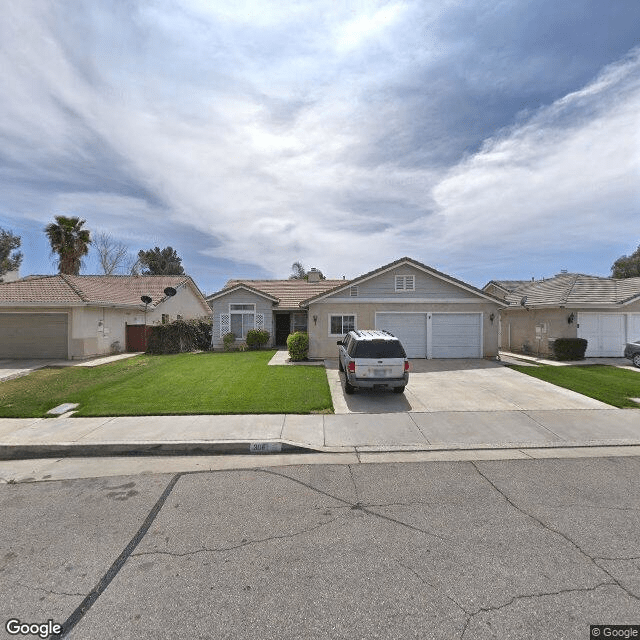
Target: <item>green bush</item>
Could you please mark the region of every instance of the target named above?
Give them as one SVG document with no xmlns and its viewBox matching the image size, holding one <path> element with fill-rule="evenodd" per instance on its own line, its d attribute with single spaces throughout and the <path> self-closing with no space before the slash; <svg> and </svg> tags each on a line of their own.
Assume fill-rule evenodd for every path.
<svg viewBox="0 0 640 640">
<path fill-rule="evenodd" d="M 266 330 L 252 329 L 247 332 L 246 341 L 247 346 L 251 349 L 259 349 L 263 346 L 266 345 L 269 339 L 270 335 Z"/>
<path fill-rule="evenodd" d="M 179 320 L 163 325 L 154 325 L 148 328 L 147 353 L 156 354 L 167 354 L 184 352 L 209 350 L 211 346 L 212 324 L 210 319 L 200 318 L 202 319 Z"/>
<path fill-rule="evenodd" d="M 558 360 L 567 361 L 584 359 L 587 346 L 587 340 L 580 338 L 557 338 L 553 344 L 553 351 L 554 355 Z"/>
<path fill-rule="evenodd" d="M 302 361 L 307 359 L 309 347 L 309 338 L 307 332 L 296 332 L 289 335 L 287 339 L 287 345 L 289 356 L 292 361 Z"/>
<path fill-rule="evenodd" d="M 223 335 L 223 345 L 224 351 L 231 351 L 236 338 L 235 333 L 230 332 Z"/>
</svg>

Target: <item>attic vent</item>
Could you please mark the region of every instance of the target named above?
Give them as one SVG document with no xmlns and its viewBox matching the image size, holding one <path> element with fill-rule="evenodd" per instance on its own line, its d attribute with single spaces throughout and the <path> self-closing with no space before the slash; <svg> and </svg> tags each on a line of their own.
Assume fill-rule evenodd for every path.
<svg viewBox="0 0 640 640">
<path fill-rule="evenodd" d="M 352 286 L 350 289 L 350 297 L 358 297 L 358 286 Z"/>
</svg>

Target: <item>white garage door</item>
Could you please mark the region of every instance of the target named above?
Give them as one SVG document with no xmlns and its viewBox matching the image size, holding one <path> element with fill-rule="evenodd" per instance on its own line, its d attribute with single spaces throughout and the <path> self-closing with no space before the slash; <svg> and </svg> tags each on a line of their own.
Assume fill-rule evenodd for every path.
<svg viewBox="0 0 640 640">
<path fill-rule="evenodd" d="M 482 357 L 481 313 L 461 314 L 433 313 L 431 322 L 432 330 L 432 358 L 478 358 Z"/>
<path fill-rule="evenodd" d="M 628 330 L 627 341 L 630 342 L 640 341 L 640 314 L 630 314 L 628 317 Z"/>
<path fill-rule="evenodd" d="M 427 355 L 427 330 L 426 313 L 378 313 L 376 316 L 376 329 L 385 330 L 389 331 L 399 338 L 404 347 L 408 357 L 413 358 L 425 358 Z"/>
<path fill-rule="evenodd" d="M 67 313 L 0 313 L 0 357 L 7 358 L 62 358 L 66 359 L 68 355 L 67 342 Z"/>
<path fill-rule="evenodd" d="M 577 332 L 579 338 L 587 339 L 586 357 L 622 357 L 625 344 L 625 319 L 623 314 L 607 313 L 579 313 Z"/>
</svg>

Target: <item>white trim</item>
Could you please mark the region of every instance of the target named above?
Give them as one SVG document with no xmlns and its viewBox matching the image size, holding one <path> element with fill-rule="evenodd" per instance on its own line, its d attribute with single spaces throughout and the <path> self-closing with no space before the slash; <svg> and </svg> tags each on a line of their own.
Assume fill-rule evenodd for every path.
<svg viewBox="0 0 640 640">
<path fill-rule="evenodd" d="M 435 273 L 430 269 L 415 262 L 411 259 L 404 259 L 399 262 L 395 262 L 365 277 L 357 277 L 350 281 L 346 282 L 344 286 L 335 288 L 316 298 L 311 298 L 304 301 L 308 304 L 314 304 L 346 289 L 351 286 L 362 283 L 382 275 L 394 269 L 402 267 L 404 265 L 409 265 L 421 271 L 461 289 L 468 291 L 475 296 L 483 298 L 500 306 L 501 301 L 494 296 L 485 292 L 471 288 L 471 285 L 467 285 L 453 280 L 444 274 Z"/>
<path fill-rule="evenodd" d="M 270 300 L 274 302 L 279 302 L 279 299 L 275 297 L 260 291 L 244 284 L 238 284 L 231 287 L 210 295 L 204 299 L 208 302 L 235 292 L 241 289 L 250 293 Z"/>
<path fill-rule="evenodd" d="M 353 313 L 345 312 L 343 313 L 337 312 L 327 314 L 328 320 L 328 337 L 340 337 L 344 336 L 346 332 L 335 334 L 331 333 L 331 317 L 339 317 L 352 316 L 354 319 L 354 330 L 357 330 L 358 327 L 357 322 L 357 314 Z"/>
</svg>

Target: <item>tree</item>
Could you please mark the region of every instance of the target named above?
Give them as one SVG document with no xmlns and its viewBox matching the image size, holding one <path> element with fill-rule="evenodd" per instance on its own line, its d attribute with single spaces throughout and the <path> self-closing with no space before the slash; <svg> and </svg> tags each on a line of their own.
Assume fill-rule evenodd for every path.
<svg viewBox="0 0 640 640">
<path fill-rule="evenodd" d="M 295 280 L 308 280 L 309 273 L 300 261 L 296 261 L 291 265 L 292 272 L 288 279 Z M 320 280 L 324 280 L 327 278 L 320 272 Z"/>
<path fill-rule="evenodd" d="M 82 228 L 86 220 L 75 217 L 55 216 L 55 223 L 51 223 L 44 229 L 52 248 L 52 253 L 58 254 L 58 268 L 60 274 L 78 275 L 81 267 L 82 257 L 88 254 L 91 242 L 90 231 Z"/>
<path fill-rule="evenodd" d="M 145 251 L 141 249 L 138 254 L 138 261 L 143 270 L 142 275 L 180 275 L 184 274 L 184 270 L 181 264 L 181 259 L 173 248 L 169 246 L 161 250 L 159 247 Z"/>
<path fill-rule="evenodd" d="M 127 246 L 117 241 L 108 232 L 99 232 L 94 237 L 94 245 L 98 254 L 101 270 L 106 275 L 111 275 L 120 270 L 126 270 L 131 260 Z"/>
<path fill-rule="evenodd" d="M 21 240 L 19 236 L 15 236 L 12 232 L 0 228 L 0 282 L 2 282 L 2 276 L 8 272 L 19 269 L 23 256 L 21 252 L 14 250 L 19 248 L 21 244 Z"/>
<path fill-rule="evenodd" d="M 640 244 L 635 252 L 628 256 L 626 255 L 620 257 L 614 262 L 611 268 L 613 278 L 623 278 L 640 277 Z"/>
</svg>

